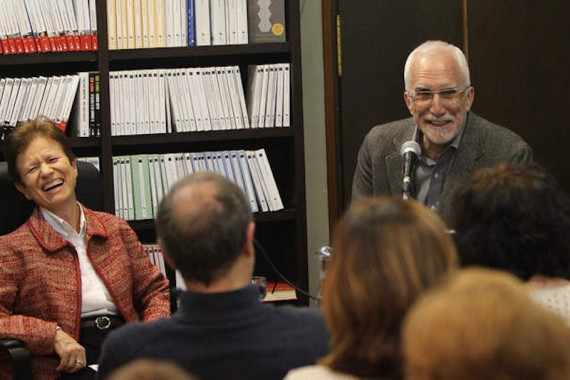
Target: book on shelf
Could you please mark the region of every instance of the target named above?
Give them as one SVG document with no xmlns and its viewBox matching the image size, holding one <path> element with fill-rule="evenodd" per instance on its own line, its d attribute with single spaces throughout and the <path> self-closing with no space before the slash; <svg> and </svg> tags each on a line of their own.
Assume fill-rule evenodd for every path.
<svg viewBox="0 0 570 380">
<path fill-rule="evenodd" d="M 187 24 L 188 28 L 187 33 L 187 46 L 196 46 L 196 39 L 195 20 L 195 16 L 194 18 L 195 13 L 194 4 L 195 0 L 188 0 L 187 7 Z"/>
<path fill-rule="evenodd" d="M 131 165 L 130 169 L 133 183 L 133 193 L 134 197 L 133 201 L 134 205 L 134 214 L 135 220 L 141 220 L 152 219 L 154 216 L 153 212 L 154 208 L 152 203 L 152 199 L 150 179 L 150 173 L 148 160 L 148 156 L 143 154 L 132 156 L 130 161 Z"/>
<path fill-rule="evenodd" d="M 291 84 L 290 79 L 290 65 L 291 64 L 287 63 L 282 64 L 283 70 L 283 116 L 282 127 L 290 127 L 290 88 Z"/>
<path fill-rule="evenodd" d="M 77 157 L 77 160 L 80 161 L 89 163 L 93 165 L 96 169 L 100 171 L 100 162 L 99 157 L 95 156 L 88 156 L 86 157 Z"/>
<path fill-rule="evenodd" d="M 286 41 L 285 5 L 285 0 L 247 0 L 248 10 L 248 35 L 249 43 L 278 42 Z"/>
<path fill-rule="evenodd" d="M 266 128 L 275 127 L 275 111 L 276 107 L 277 87 L 278 73 L 277 69 L 277 65 L 271 64 L 268 67 L 269 75 L 268 73 L 267 91 L 267 95 L 264 126 Z"/>
<path fill-rule="evenodd" d="M 128 220 L 135 220 L 134 202 L 133 195 L 133 187 L 131 167 L 131 157 L 127 156 L 122 162 L 123 166 L 123 171 L 124 179 L 126 186 L 126 194 L 127 216 Z"/>
<path fill-rule="evenodd" d="M 114 205 L 115 215 L 119 217 L 124 218 L 123 210 L 122 197 L 122 183 L 120 173 L 120 158 L 114 156 L 112 161 L 113 165 L 113 173 Z"/>
<path fill-rule="evenodd" d="M 210 11 L 211 33 L 211 45 L 227 45 L 228 43 L 226 29 L 226 4 L 225 0 L 210 0 Z"/>
<path fill-rule="evenodd" d="M 113 157 L 113 178 L 115 185 L 115 214 L 128 220 L 137 220 L 152 219 L 160 201 L 176 181 L 192 173 L 208 171 L 216 172 L 227 178 L 241 188 L 249 202 L 252 212 L 267 211 L 275 211 L 279 209 L 280 199 L 277 190 L 272 188 L 270 184 L 274 179 L 265 177 L 273 174 L 264 167 L 269 164 L 255 155 L 265 154 L 264 148 L 257 151 L 237 150 L 134 155 Z M 259 190 L 264 186 L 266 190 Z M 274 200 L 275 195 L 279 201 Z"/>
<path fill-rule="evenodd" d="M 267 200 L 268 192 L 261 178 L 261 173 L 256 159 L 254 155 L 253 151 L 246 151 L 245 155 L 252 180 L 257 200 L 260 208 L 262 212 L 270 211 Z"/>
<path fill-rule="evenodd" d="M 107 0 L 108 38 L 108 50 L 164 47 L 221 45 L 234 45 L 255 42 L 260 38 L 267 40 L 280 41 L 285 39 L 284 11 L 280 10 L 279 2 L 267 1 L 254 2 L 249 6 L 246 0 Z M 256 29 L 261 36 L 250 42 L 250 21 L 251 17 L 259 19 Z M 251 6 L 255 6 L 262 16 L 251 14 Z M 264 37 L 265 33 L 269 33 L 270 37 Z M 267 27 L 269 32 L 264 31 Z"/>
<path fill-rule="evenodd" d="M 289 126 L 289 111 L 290 107 L 289 100 L 290 85 L 289 66 L 288 62 L 279 64 L 251 65 L 247 68 L 249 74 L 247 88 L 247 108 L 251 122 L 251 128 L 261 128 Z"/>
<path fill-rule="evenodd" d="M 166 268 L 164 259 L 161 248 L 158 244 L 143 244 L 143 249 L 149 257 L 150 262 L 158 268 L 165 277 L 167 276 Z"/>
<path fill-rule="evenodd" d="M 5 0 L 2 5 L 2 12 L 0 12 L 0 44 L 2 54 L 26 54 L 35 53 L 98 50 L 96 15 L 96 0 Z"/>
<path fill-rule="evenodd" d="M 196 44 L 198 46 L 204 46 L 211 45 L 210 17 L 210 0 L 194 0 L 194 21 Z"/>
<path fill-rule="evenodd" d="M 75 137 L 89 137 L 90 135 L 90 76 L 89 72 L 80 72 L 78 75 L 78 87 L 75 99 L 72 116 L 74 127 L 70 134 Z"/>
<path fill-rule="evenodd" d="M 13 129 L 22 122 L 32 119 L 38 116 L 45 116 L 55 123 L 61 130 L 66 131 L 73 100 L 77 91 L 79 75 L 65 75 L 48 77 L 0 78 L 0 123 L 4 128 Z"/>
<path fill-rule="evenodd" d="M 284 208 L 276 183 L 265 149 L 261 148 L 252 152 L 253 156 L 259 167 L 260 179 L 265 190 L 266 198 L 270 211 L 277 211 Z"/>
<path fill-rule="evenodd" d="M 268 281 L 267 287 L 267 291 L 266 295 L 263 300 L 265 302 L 283 301 L 292 300 L 297 300 L 296 290 L 291 286 L 285 282 L 277 281 Z"/>
<path fill-rule="evenodd" d="M 276 127 L 289 126 L 289 93 L 290 89 L 289 63 L 253 65 L 248 66 L 247 102 L 245 96 L 239 66 L 226 66 L 162 69 L 121 71 L 110 71 L 109 76 L 109 86 L 111 110 L 111 131 L 113 136 L 122 135 L 133 135 L 175 132 L 192 132 Z"/>
</svg>

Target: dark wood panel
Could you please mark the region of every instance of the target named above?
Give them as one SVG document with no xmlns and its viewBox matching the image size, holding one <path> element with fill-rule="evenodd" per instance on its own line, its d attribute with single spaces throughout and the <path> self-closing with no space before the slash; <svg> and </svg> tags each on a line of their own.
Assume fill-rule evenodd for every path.
<svg viewBox="0 0 570 380">
<path fill-rule="evenodd" d="M 339 82 L 340 123 L 337 127 L 338 176 L 341 189 L 339 191 L 339 208 L 343 209 L 350 201 L 352 180 L 358 150 L 366 133 L 374 125 L 409 116 L 403 100 L 403 66 L 408 54 L 417 45 L 427 39 L 443 39 L 461 47 L 462 39 L 462 3 L 458 0 L 409 0 L 365 1 L 339 0 L 339 10 L 342 21 L 342 77 Z"/>
<path fill-rule="evenodd" d="M 480 115 L 514 130 L 527 140 L 534 150 L 536 159 L 550 168 L 562 183 L 566 190 L 570 190 L 570 173 L 565 155 L 567 151 L 566 145 L 570 139 L 570 117 L 567 92 L 570 87 L 570 56 L 568 45 L 570 38 L 570 3 L 566 0 L 551 0 L 547 2 L 504 0 L 499 2 L 473 1 L 468 2 L 469 47 L 472 78 L 476 93 L 473 109 Z"/>
</svg>

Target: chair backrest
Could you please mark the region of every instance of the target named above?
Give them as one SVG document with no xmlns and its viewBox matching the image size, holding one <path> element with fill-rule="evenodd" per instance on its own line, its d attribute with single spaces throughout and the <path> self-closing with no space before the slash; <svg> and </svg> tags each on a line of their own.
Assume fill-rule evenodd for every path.
<svg viewBox="0 0 570 380">
<path fill-rule="evenodd" d="M 0 162 L 0 235 L 6 234 L 15 230 L 27 220 L 34 208 L 34 203 L 27 200 L 16 188 L 8 176 L 7 162 Z M 78 175 L 76 190 L 77 199 L 87 207 L 96 210 L 103 210 L 104 206 L 103 197 L 103 184 L 101 176 L 96 167 L 89 163 L 81 161 L 77 161 Z"/>
</svg>

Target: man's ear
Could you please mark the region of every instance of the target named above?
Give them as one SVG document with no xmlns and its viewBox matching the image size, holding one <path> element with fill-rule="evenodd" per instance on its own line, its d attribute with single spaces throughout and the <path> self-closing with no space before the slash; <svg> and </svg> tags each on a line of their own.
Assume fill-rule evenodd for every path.
<svg viewBox="0 0 570 380">
<path fill-rule="evenodd" d="M 172 270 L 176 270 L 176 267 L 173 260 L 172 260 L 167 251 L 161 238 L 158 238 L 157 240 L 157 244 L 159 245 L 164 259 L 169 266 Z"/>
<path fill-rule="evenodd" d="M 470 86 L 468 90 L 467 97 L 467 111 L 470 111 L 473 101 L 474 101 L 475 91 L 473 86 Z"/>
<path fill-rule="evenodd" d="M 20 192 L 26 197 L 26 199 L 30 200 L 32 199 L 28 194 L 26 190 L 26 188 L 22 183 L 18 182 L 17 182 L 15 183 L 14 184 L 15 188 Z"/>
<path fill-rule="evenodd" d="M 403 93 L 405 103 L 411 115 L 412 114 L 413 116 L 413 105 L 410 95 L 409 97 L 408 91 L 405 91 L 404 94 Z"/>
<path fill-rule="evenodd" d="M 255 224 L 254 222 L 250 222 L 246 231 L 246 238 L 243 251 L 247 256 L 256 254 L 254 252 L 254 244 L 255 228 Z"/>
</svg>

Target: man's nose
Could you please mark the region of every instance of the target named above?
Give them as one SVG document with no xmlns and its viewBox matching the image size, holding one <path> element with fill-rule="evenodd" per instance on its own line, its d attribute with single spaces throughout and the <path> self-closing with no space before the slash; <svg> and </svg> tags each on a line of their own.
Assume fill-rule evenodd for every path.
<svg viewBox="0 0 570 380">
<path fill-rule="evenodd" d="M 445 111 L 444 105 L 444 101 L 440 96 L 439 94 L 434 94 L 430 104 L 430 112 L 435 115 L 440 115 L 444 113 Z"/>
</svg>

